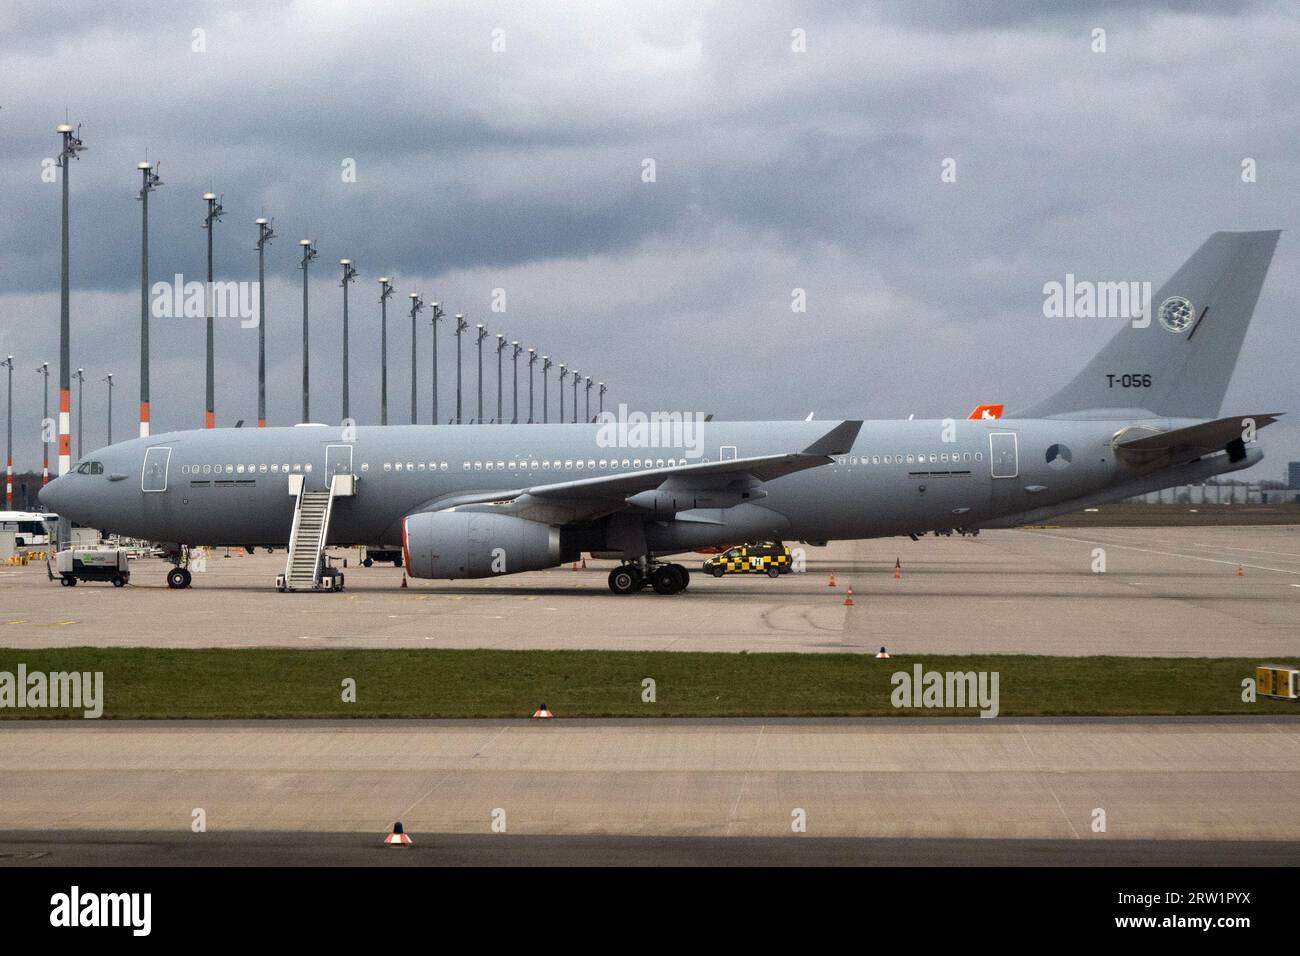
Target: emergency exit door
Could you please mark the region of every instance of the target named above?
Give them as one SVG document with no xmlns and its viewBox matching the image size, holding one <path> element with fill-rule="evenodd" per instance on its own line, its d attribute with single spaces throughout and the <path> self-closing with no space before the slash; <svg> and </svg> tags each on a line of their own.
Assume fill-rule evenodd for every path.
<svg viewBox="0 0 1300 956">
<path fill-rule="evenodd" d="M 1014 478 L 1018 476 L 1018 441 L 1016 433 L 991 433 L 989 437 L 990 447 L 990 473 L 992 478 Z"/>
</svg>

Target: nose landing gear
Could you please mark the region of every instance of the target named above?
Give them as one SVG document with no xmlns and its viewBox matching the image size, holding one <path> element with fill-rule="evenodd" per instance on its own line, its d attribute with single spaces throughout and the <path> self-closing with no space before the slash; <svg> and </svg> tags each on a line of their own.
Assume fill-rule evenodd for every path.
<svg viewBox="0 0 1300 956">
<path fill-rule="evenodd" d="M 183 567 L 178 566 L 172 568 L 168 573 L 166 578 L 168 587 L 172 589 L 179 589 L 188 588 L 192 582 L 192 576 L 190 571 Z"/>
</svg>

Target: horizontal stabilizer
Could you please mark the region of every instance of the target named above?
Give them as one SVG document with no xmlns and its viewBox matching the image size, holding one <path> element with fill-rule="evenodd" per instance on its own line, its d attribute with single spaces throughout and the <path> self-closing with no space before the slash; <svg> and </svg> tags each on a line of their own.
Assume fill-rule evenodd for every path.
<svg viewBox="0 0 1300 956">
<path fill-rule="evenodd" d="M 1186 452 L 1204 454 L 1220 450 L 1235 440 L 1241 440 L 1248 431 L 1262 428 L 1276 421 L 1283 413 L 1264 414 L 1223 418 L 1169 431 L 1144 434 L 1137 437 L 1122 439 L 1116 442 L 1117 450 L 1146 453 Z"/>
</svg>

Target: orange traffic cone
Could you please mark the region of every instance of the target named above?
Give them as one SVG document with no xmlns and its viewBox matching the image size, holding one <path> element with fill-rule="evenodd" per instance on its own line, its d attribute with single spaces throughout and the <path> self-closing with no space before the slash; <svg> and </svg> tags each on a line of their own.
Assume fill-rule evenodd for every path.
<svg viewBox="0 0 1300 956">
<path fill-rule="evenodd" d="M 404 572 L 403 573 L 401 583 L 401 588 L 408 588 L 407 578 Z"/>
<path fill-rule="evenodd" d="M 404 832 L 402 822 L 396 822 L 391 833 L 385 839 L 385 844 L 391 846 L 408 846 L 412 845 L 412 841 Z"/>
<path fill-rule="evenodd" d="M 852 590 L 851 586 L 849 586 L 846 597 L 843 603 L 846 606 L 853 606 L 854 604 L 852 597 Z"/>
<path fill-rule="evenodd" d="M 572 564 L 571 570 L 575 572 L 578 570 L 578 562 L 574 561 Z"/>
<path fill-rule="evenodd" d="M 834 573 L 832 572 L 829 577 L 828 586 L 833 588 L 836 587 L 836 582 Z"/>
<path fill-rule="evenodd" d="M 532 716 L 533 719 L 545 719 L 554 717 L 553 713 L 548 709 L 546 704 L 542 702 Z"/>
<path fill-rule="evenodd" d="M 889 659 L 890 655 L 884 646 L 881 646 L 880 651 L 874 656 L 878 659 Z"/>
<path fill-rule="evenodd" d="M 896 557 L 896 563 L 894 571 L 894 579 L 901 579 L 901 563 L 900 559 Z"/>
<path fill-rule="evenodd" d="M 1236 576 L 1240 577 L 1244 577 L 1244 565 L 1239 565 L 1236 572 Z"/>
</svg>

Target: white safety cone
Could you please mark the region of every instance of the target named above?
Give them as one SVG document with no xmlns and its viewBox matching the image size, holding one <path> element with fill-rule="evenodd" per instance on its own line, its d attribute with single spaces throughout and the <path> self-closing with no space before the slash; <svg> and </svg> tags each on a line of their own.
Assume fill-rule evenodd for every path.
<svg viewBox="0 0 1300 956">
<path fill-rule="evenodd" d="M 878 659 L 890 659 L 890 655 L 887 651 L 886 647 L 881 646 L 879 652 L 874 656 Z"/>
<path fill-rule="evenodd" d="M 534 713 L 532 716 L 533 719 L 548 719 L 554 717 L 553 713 L 548 709 L 546 704 L 542 703 Z"/>
</svg>

